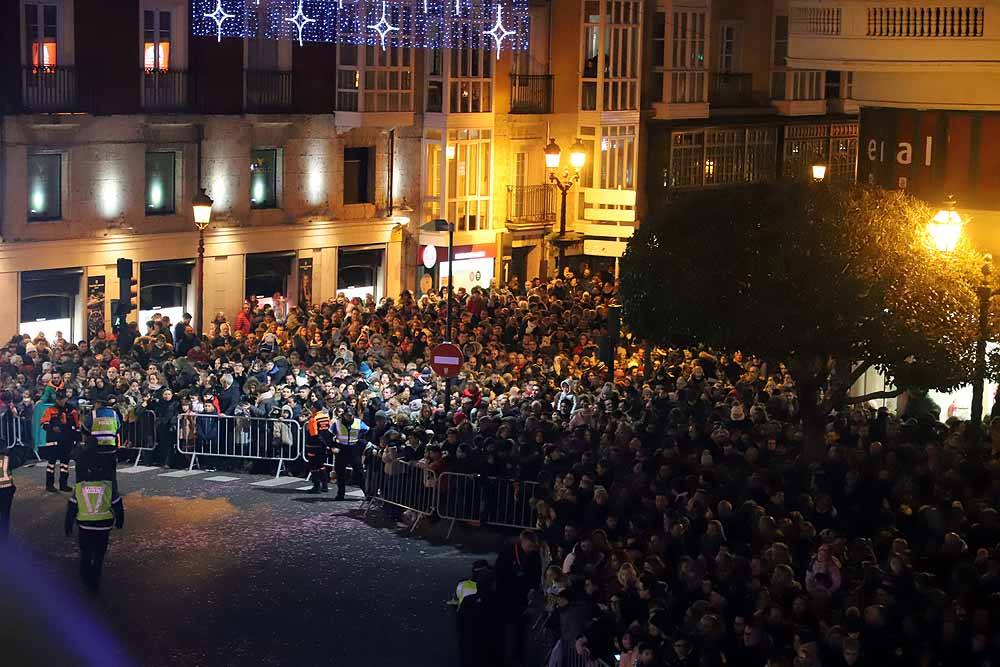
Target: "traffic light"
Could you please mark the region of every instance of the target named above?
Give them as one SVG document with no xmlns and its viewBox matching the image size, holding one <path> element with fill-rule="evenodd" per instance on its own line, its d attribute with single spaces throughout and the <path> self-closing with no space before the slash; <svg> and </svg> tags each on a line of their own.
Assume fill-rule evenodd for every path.
<svg viewBox="0 0 1000 667">
<path fill-rule="evenodd" d="M 119 280 L 119 297 L 117 309 L 113 314 L 112 328 L 117 333 L 125 326 L 127 314 L 138 307 L 138 286 L 137 281 L 133 276 L 133 263 L 131 259 L 119 258 L 117 262 L 117 276 Z"/>
</svg>

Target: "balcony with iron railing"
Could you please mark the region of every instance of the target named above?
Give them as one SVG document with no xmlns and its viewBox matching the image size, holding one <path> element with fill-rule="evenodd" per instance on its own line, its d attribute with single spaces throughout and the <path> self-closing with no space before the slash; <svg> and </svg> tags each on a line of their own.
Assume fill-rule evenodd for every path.
<svg viewBox="0 0 1000 667">
<path fill-rule="evenodd" d="M 789 10 L 789 39 L 788 66 L 805 69 L 866 70 L 874 63 L 891 64 L 892 71 L 902 71 L 911 66 L 915 69 L 924 69 L 932 64 L 948 63 L 950 69 L 966 63 L 971 67 L 982 67 L 982 63 L 995 61 L 1000 44 L 1000 25 L 993 14 L 987 17 L 985 1 L 937 0 L 900 0 L 881 2 L 869 0 L 791 0 Z"/>
<path fill-rule="evenodd" d="M 22 107 L 26 112 L 46 113 L 79 111 L 77 73 L 75 67 L 43 66 L 30 66 L 22 68 Z"/>
<path fill-rule="evenodd" d="M 535 229 L 549 226 L 553 224 L 556 216 L 555 199 L 552 186 L 545 184 L 540 185 L 509 185 L 507 202 L 508 220 L 508 228 Z"/>
<path fill-rule="evenodd" d="M 293 99 L 292 94 L 292 71 L 262 70 L 244 69 L 245 93 L 245 108 L 247 112 L 256 113 L 264 113 L 287 112 L 292 108 Z"/>
<path fill-rule="evenodd" d="M 517 74 L 511 73 L 510 114 L 546 114 L 552 112 L 553 75 L 537 75 Z"/>
<path fill-rule="evenodd" d="M 141 71 L 142 80 L 141 87 L 141 103 L 144 111 L 157 112 L 177 112 L 187 110 L 189 101 L 189 77 L 187 71 L 179 70 L 145 69 Z"/>
<path fill-rule="evenodd" d="M 748 73 L 714 72 L 711 76 L 709 84 L 709 102 L 711 107 L 724 108 L 738 108 L 749 107 L 753 105 L 752 83 L 752 75 Z"/>
</svg>

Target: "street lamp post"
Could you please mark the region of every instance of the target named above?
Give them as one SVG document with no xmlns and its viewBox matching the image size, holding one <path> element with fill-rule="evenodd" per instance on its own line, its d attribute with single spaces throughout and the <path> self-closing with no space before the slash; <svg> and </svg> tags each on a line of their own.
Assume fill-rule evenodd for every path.
<svg viewBox="0 0 1000 667">
<path fill-rule="evenodd" d="M 561 149 L 552 138 L 549 143 L 544 150 L 546 166 L 549 171 L 549 179 L 559 191 L 561 197 L 560 224 L 558 234 L 550 237 L 550 241 L 558 247 L 558 257 L 557 276 L 564 270 L 566 247 L 580 241 L 581 235 L 577 233 L 567 233 L 566 228 L 567 196 L 574 183 L 579 180 L 580 171 L 586 162 L 586 149 L 578 139 L 570 149 L 570 163 L 573 169 L 572 176 L 566 168 L 561 179 L 556 173 L 561 161 Z"/>
<path fill-rule="evenodd" d="M 444 219 L 436 219 L 422 225 L 422 230 L 439 232 L 448 231 L 448 265 L 449 269 L 447 289 L 446 318 L 446 329 L 445 342 L 452 342 L 453 301 L 454 247 L 454 235 L 455 225 Z M 451 378 L 446 376 L 445 381 L 444 411 L 446 416 L 450 406 Z"/>
<path fill-rule="evenodd" d="M 204 289 L 204 253 L 205 249 L 204 238 L 204 231 L 210 225 L 213 204 L 213 200 L 208 196 L 204 188 L 201 188 L 192 201 L 194 222 L 199 232 L 198 255 L 197 295 L 196 312 L 199 337 L 204 335 L 203 305 Z"/>
<path fill-rule="evenodd" d="M 992 285 L 992 256 L 988 253 L 983 255 L 980 284 L 976 288 L 978 303 L 977 334 L 972 391 L 972 403 L 970 409 L 970 442 L 977 445 L 981 442 L 984 390 L 986 371 L 986 347 L 989 334 L 989 315 L 991 298 L 996 294 Z M 953 196 L 949 196 L 942 207 L 927 225 L 927 231 L 936 249 L 940 252 L 949 254 L 954 252 L 960 239 L 965 222 L 956 210 L 957 202 Z"/>
<path fill-rule="evenodd" d="M 811 173 L 813 181 L 818 183 L 824 181 L 826 175 L 827 169 L 827 165 L 820 163 L 818 163 L 811 166 Z"/>
</svg>

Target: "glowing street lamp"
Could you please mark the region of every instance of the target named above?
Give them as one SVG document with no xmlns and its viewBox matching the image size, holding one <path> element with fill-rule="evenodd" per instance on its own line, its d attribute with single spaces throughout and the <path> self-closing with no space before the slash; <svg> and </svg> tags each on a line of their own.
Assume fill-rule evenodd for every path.
<svg viewBox="0 0 1000 667">
<path fill-rule="evenodd" d="M 579 181 L 580 171 L 585 165 L 587 157 L 587 149 L 580 140 L 576 141 L 570 149 L 569 161 L 573 171 L 572 176 L 568 169 L 564 171 L 561 179 L 556 173 L 561 163 L 561 149 L 552 138 L 544 150 L 546 166 L 549 171 L 549 179 L 559 191 L 561 196 L 560 225 L 558 235 L 551 237 L 550 241 L 558 247 L 558 264 L 557 273 L 563 271 L 565 264 L 565 251 L 567 246 L 579 240 L 579 234 L 567 235 L 566 228 L 567 195 L 575 182 Z"/>
<path fill-rule="evenodd" d="M 989 334 L 989 322 L 990 302 L 995 293 L 991 282 L 992 268 L 992 255 L 984 254 L 981 270 L 982 278 L 980 285 L 976 289 L 979 309 L 974 374 L 972 385 L 972 402 L 970 410 L 970 442 L 977 445 L 981 442 L 983 403 L 986 368 L 986 346 Z M 943 206 L 927 224 L 927 232 L 936 250 L 944 254 L 954 253 L 961 238 L 963 228 L 966 222 L 956 209 L 957 203 L 954 197 L 950 195 L 946 199 Z"/>
<path fill-rule="evenodd" d="M 812 177 L 815 182 L 822 182 L 825 178 L 827 170 L 827 165 L 820 163 L 812 165 L 811 169 Z"/>
<path fill-rule="evenodd" d="M 204 232 L 211 220 L 213 201 L 207 194 L 204 188 L 200 188 L 198 194 L 193 198 L 192 203 L 194 222 L 199 232 L 198 257 L 198 282 L 196 310 L 197 314 L 197 323 L 199 335 L 204 334 L 203 315 L 204 275 L 204 253 L 205 249 L 204 238 Z"/>
<path fill-rule="evenodd" d="M 962 230 L 965 222 L 956 209 L 957 203 L 953 196 L 949 196 L 944 203 L 944 205 L 927 224 L 927 231 L 936 249 L 944 253 L 954 253 L 962 234 Z"/>
</svg>

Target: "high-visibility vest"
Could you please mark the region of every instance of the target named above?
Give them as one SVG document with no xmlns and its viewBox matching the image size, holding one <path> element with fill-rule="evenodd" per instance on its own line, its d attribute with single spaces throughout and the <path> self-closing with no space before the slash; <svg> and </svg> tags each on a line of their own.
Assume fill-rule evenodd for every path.
<svg viewBox="0 0 1000 667">
<path fill-rule="evenodd" d="M 336 430 L 335 433 L 336 442 L 340 445 L 350 445 L 357 442 L 361 429 L 361 420 L 356 417 L 350 428 L 345 427 L 339 419 L 334 422 Z"/>
<path fill-rule="evenodd" d="M 77 505 L 77 521 L 83 523 L 113 520 L 114 516 L 111 508 L 113 491 L 111 481 L 85 481 L 76 483 L 74 492 Z"/>
<path fill-rule="evenodd" d="M 118 434 L 120 426 L 119 420 L 116 412 L 109 408 L 100 408 L 93 411 L 91 415 L 92 419 L 90 430 L 91 435 L 95 438 L 97 446 L 102 447 L 118 447 Z"/>
<path fill-rule="evenodd" d="M 0 454 L 0 489 L 12 487 L 13 485 L 13 479 L 10 470 L 10 460 L 8 456 L 4 454 Z"/>
<path fill-rule="evenodd" d="M 313 414 L 309 419 L 307 423 L 307 435 L 314 437 L 318 436 L 321 432 L 329 430 L 330 422 L 330 416 L 324 411 L 320 411 Z"/>
<path fill-rule="evenodd" d="M 468 596 L 477 594 L 478 590 L 477 583 L 473 580 L 464 580 L 458 583 L 456 591 L 456 597 L 458 604 L 459 609 L 463 601 Z"/>
</svg>

